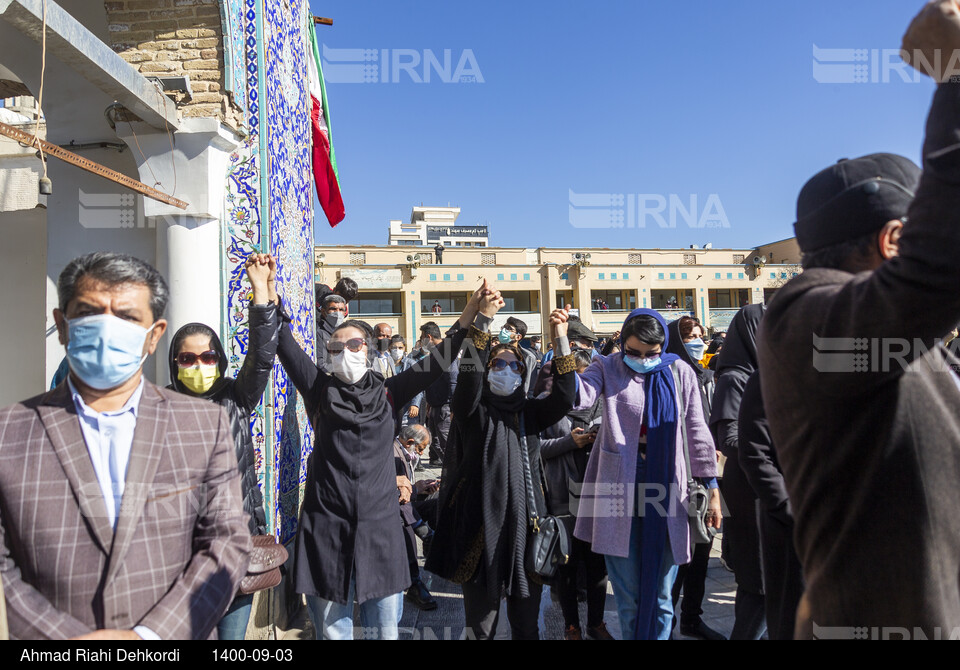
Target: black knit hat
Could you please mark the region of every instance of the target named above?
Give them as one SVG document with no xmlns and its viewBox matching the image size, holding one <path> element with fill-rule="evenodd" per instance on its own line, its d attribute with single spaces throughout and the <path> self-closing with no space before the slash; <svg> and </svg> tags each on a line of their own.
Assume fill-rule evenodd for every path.
<svg viewBox="0 0 960 670">
<path fill-rule="evenodd" d="M 844 159 L 814 176 L 803 188 L 798 198 L 795 232 L 801 251 L 810 252 L 857 238 L 879 230 L 889 221 L 904 218 L 918 186 L 921 170 L 909 159 L 894 154 L 876 154 L 850 160 Z"/>
</svg>

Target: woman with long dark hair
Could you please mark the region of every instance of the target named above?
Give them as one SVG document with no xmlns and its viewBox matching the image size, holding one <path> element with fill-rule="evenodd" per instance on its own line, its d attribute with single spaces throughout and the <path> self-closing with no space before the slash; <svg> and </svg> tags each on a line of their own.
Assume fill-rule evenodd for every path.
<svg viewBox="0 0 960 670">
<path fill-rule="evenodd" d="M 614 588 L 623 639 L 669 639 L 673 614 L 671 591 L 679 564 L 688 563 L 691 557 L 686 460 L 684 456 L 684 432 L 688 446 L 691 474 L 702 479 L 711 490 L 708 524 L 718 529 L 721 520 L 719 496 L 716 486 L 717 465 L 714 444 L 706 425 L 695 375 L 688 365 L 678 365 L 679 357 L 668 353 L 669 339 L 665 320 L 654 310 L 636 309 L 628 316 L 621 331 L 622 353 L 596 359 L 580 377 L 578 406 L 585 409 L 601 398 L 603 409 L 602 422 L 588 463 L 575 534 L 605 556 L 610 580 Z"/>
</svg>

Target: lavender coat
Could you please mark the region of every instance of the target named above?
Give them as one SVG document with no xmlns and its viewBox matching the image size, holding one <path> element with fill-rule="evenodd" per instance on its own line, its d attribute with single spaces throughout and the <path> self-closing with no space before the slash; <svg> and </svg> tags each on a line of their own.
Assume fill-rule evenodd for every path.
<svg viewBox="0 0 960 670">
<path fill-rule="evenodd" d="M 580 377 L 578 409 L 589 407 L 602 396 L 603 420 L 588 462 L 574 536 L 590 543 L 594 552 L 627 558 L 636 496 L 630 494 L 635 491 L 636 463 L 645 399 L 644 376 L 633 371 L 624 364 L 621 353 L 605 357 L 597 356 Z M 680 378 L 687 431 L 692 472 L 695 477 L 712 478 L 718 475 L 715 446 L 704 417 L 695 373 L 687 364 L 674 363 Z M 687 513 L 686 469 L 683 454 L 682 433 L 677 430 L 674 477 L 667 499 L 661 503 L 668 515 L 668 533 L 675 564 L 685 564 L 691 559 Z M 648 500 L 656 495 L 651 491 L 646 493 Z"/>
</svg>

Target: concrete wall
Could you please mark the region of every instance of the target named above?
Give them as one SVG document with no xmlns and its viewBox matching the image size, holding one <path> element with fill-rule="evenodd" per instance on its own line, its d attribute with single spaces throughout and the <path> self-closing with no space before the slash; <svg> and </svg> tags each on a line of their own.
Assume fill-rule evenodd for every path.
<svg viewBox="0 0 960 670">
<path fill-rule="evenodd" d="M 0 213 L 0 239 L 4 239 L 0 251 L 0 286 L 4 286 L 3 317 L 0 321 L 0 368 L 3 372 L 3 381 L 0 385 L 0 406 L 5 406 L 43 392 L 46 388 L 44 359 L 45 353 L 45 319 L 40 307 L 44 305 L 47 286 L 44 258 L 47 243 L 46 210 L 41 208 Z"/>
</svg>

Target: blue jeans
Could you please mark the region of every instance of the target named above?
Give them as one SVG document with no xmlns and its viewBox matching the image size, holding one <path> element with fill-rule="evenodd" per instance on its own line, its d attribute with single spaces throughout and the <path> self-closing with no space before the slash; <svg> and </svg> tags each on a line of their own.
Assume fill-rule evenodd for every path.
<svg viewBox="0 0 960 670">
<path fill-rule="evenodd" d="M 244 640 L 249 620 L 252 612 L 253 594 L 248 595 L 238 595 L 231 604 L 226 613 L 217 626 L 219 640 Z"/>
<path fill-rule="evenodd" d="M 306 596 L 311 618 L 319 640 L 343 640 L 354 639 L 355 628 L 353 618 L 356 587 L 355 577 L 351 577 L 347 599 L 348 604 L 340 604 L 315 596 Z M 372 599 L 359 603 L 360 626 L 355 632 L 363 639 L 374 639 L 393 640 L 398 639 L 403 603 L 403 592 L 379 598 Z"/>
<path fill-rule="evenodd" d="M 629 555 L 627 558 L 605 555 L 609 581 L 613 588 L 620 624 L 622 640 L 634 640 L 636 633 L 637 614 L 640 595 L 640 548 L 642 537 L 642 518 L 634 517 L 631 528 Z M 673 610 L 672 589 L 677 576 L 679 566 L 675 564 L 669 542 L 666 542 L 661 563 L 658 590 L 657 640 L 669 640 L 672 630 Z"/>
<path fill-rule="evenodd" d="M 636 636 L 637 615 L 639 607 L 641 580 L 641 554 L 643 518 L 639 513 L 632 518 L 628 554 L 627 558 L 605 555 L 605 561 L 607 566 L 609 582 L 613 587 L 620 622 L 621 636 L 623 640 L 633 640 Z M 675 564 L 668 536 L 665 540 L 658 578 L 657 601 L 658 599 L 656 632 L 658 640 L 669 640 L 672 632 L 674 610 L 673 606 L 672 591 L 677 575 L 679 566 Z M 636 480 L 638 484 L 646 481 L 645 461 L 638 456 Z"/>
</svg>

